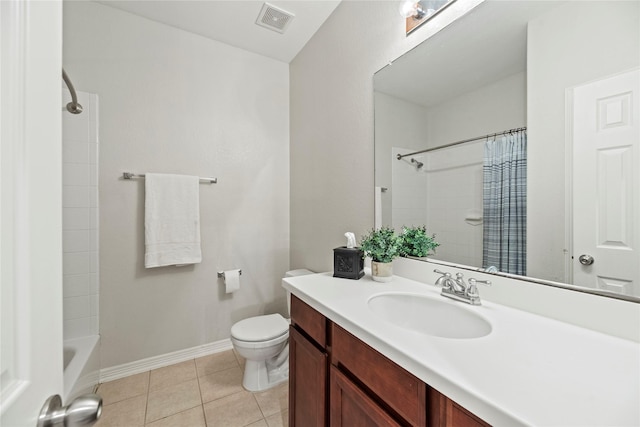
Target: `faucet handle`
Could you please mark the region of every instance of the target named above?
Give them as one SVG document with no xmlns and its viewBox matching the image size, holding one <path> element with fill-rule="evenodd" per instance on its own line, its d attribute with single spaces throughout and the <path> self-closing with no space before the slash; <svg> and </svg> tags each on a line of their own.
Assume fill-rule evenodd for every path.
<svg viewBox="0 0 640 427">
<path fill-rule="evenodd" d="M 491 286 L 491 282 L 487 280 L 478 280 L 474 278 L 469 278 L 468 281 L 469 285 L 466 292 L 467 295 L 473 297 L 479 297 L 479 293 L 476 284 L 479 283 L 487 286 Z"/>
<path fill-rule="evenodd" d="M 450 287 L 451 273 L 447 272 L 443 272 L 435 268 L 434 272 L 438 274 L 439 274 L 443 275 L 437 279 L 435 283 L 436 286 Z"/>
<path fill-rule="evenodd" d="M 478 280 L 473 278 L 469 278 L 468 281 L 470 285 L 473 285 L 477 283 L 483 284 L 489 286 L 491 286 L 491 281 L 485 280 Z"/>
</svg>

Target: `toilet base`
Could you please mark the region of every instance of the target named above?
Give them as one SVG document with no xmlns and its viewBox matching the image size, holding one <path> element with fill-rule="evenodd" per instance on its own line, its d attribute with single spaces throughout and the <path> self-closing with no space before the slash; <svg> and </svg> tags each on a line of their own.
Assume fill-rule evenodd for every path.
<svg viewBox="0 0 640 427">
<path fill-rule="evenodd" d="M 250 392 L 257 392 L 269 389 L 288 380 L 289 374 L 288 356 L 285 361 L 278 366 L 269 367 L 271 361 L 263 361 L 245 360 L 245 367 L 243 375 L 243 387 Z"/>
</svg>

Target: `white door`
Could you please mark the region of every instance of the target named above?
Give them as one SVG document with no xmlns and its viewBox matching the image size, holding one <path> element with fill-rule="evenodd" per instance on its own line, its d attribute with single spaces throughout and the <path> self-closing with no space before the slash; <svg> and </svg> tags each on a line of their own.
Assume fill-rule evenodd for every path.
<svg viewBox="0 0 640 427">
<path fill-rule="evenodd" d="M 24 426 L 34 427 L 41 408 L 48 397 L 63 392 L 62 363 L 62 273 L 61 148 L 61 76 L 62 4 L 57 1 L 3 1 L 0 5 L 0 274 L 1 339 L 0 352 L 0 423 L 1 427 Z"/>
<path fill-rule="evenodd" d="M 575 284 L 614 292 L 625 295 L 640 296 L 640 171 L 640 70 L 635 70 L 597 81 L 574 89 L 573 98 L 573 272 Z"/>
</svg>

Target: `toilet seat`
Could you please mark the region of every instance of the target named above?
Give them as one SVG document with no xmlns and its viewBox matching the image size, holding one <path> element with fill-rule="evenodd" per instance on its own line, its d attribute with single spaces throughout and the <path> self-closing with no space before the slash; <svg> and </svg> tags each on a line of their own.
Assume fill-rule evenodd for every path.
<svg viewBox="0 0 640 427">
<path fill-rule="evenodd" d="M 289 324 L 286 319 L 279 314 L 272 314 L 248 318 L 240 321 L 234 324 L 231 329 L 231 336 L 238 340 L 246 342 L 259 342 L 268 341 L 282 336 L 288 334 Z"/>
</svg>

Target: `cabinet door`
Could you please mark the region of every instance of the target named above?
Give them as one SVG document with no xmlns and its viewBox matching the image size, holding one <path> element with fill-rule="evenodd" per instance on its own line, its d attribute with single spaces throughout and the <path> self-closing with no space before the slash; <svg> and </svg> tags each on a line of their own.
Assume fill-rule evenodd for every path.
<svg viewBox="0 0 640 427">
<path fill-rule="evenodd" d="M 330 370 L 330 396 L 331 401 L 330 412 L 330 427 L 400 427 L 398 423 L 335 367 L 331 365 Z"/>
<path fill-rule="evenodd" d="M 433 427 L 491 427 L 490 425 L 453 401 L 434 389 L 430 388 L 428 393 L 429 397 L 429 425 Z"/>
<path fill-rule="evenodd" d="M 425 383 L 339 326 L 334 323 L 331 326 L 332 338 L 331 364 L 340 367 L 343 371 L 347 371 L 375 395 L 408 424 L 412 426 L 423 427 L 427 425 L 426 388 Z"/>
<path fill-rule="evenodd" d="M 447 426 L 458 427 L 490 427 L 488 424 L 473 414 L 449 399 L 447 399 Z"/>
<path fill-rule="evenodd" d="M 327 395 L 326 391 L 328 355 L 319 349 L 302 335 L 295 327 L 291 326 L 289 341 L 290 372 L 289 385 L 290 400 L 289 425 L 293 427 L 324 427 L 326 423 L 326 409 Z"/>
</svg>

